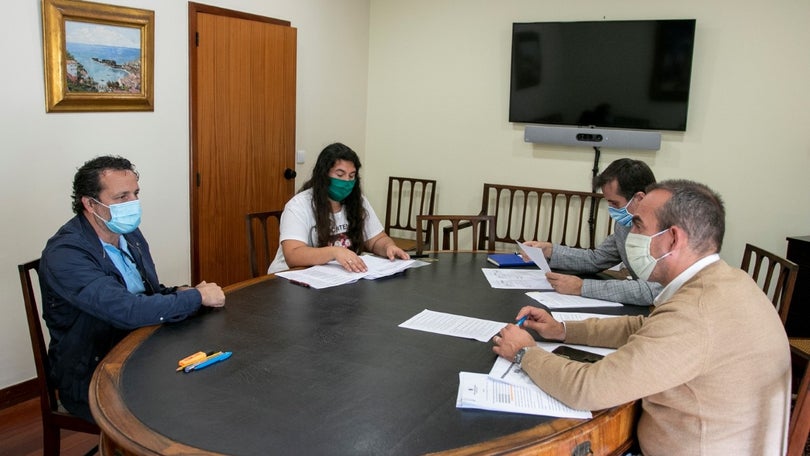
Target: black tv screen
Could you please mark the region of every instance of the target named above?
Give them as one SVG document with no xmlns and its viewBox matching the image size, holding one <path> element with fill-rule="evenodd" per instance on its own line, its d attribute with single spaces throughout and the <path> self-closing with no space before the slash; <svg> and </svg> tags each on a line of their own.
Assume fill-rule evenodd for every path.
<svg viewBox="0 0 810 456">
<path fill-rule="evenodd" d="M 628 21 L 554 22 L 513 23 L 509 122 L 576 126 L 681 131 L 686 129 L 695 27 L 695 20 L 634 20 Z"/>
</svg>

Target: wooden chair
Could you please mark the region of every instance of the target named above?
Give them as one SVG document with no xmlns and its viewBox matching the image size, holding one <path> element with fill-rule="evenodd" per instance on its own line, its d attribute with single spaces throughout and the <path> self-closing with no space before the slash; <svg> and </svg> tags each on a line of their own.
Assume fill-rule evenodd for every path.
<svg viewBox="0 0 810 456">
<path fill-rule="evenodd" d="M 271 262 L 273 261 L 275 253 L 279 246 L 279 240 L 278 229 L 280 225 L 281 210 L 257 212 L 246 214 L 245 219 L 247 234 L 248 251 L 251 274 L 254 278 L 266 273 Z M 276 218 L 276 227 L 275 236 L 268 236 L 268 218 Z M 258 233 L 253 229 L 258 229 Z"/>
<path fill-rule="evenodd" d="M 421 254 L 426 250 L 440 251 L 445 250 L 458 251 L 459 239 L 459 230 L 464 227 L 470 227 L 472 231 L 470 241 L 472 251 L 486 250 L 491 252 L 495 250 L 495 239 L 494 235 L 495 217 L 491 215 L 422 215 L 417 217 L 417 226 L 416 237 L 417 243 L 416 254 Z M 443 242 L 441 248 L 437 245 L 431 247 L 430 239 L 434 239 L 434 244 L 438 244 L 440 228 L 452 235 L 452 249 L 449 240 Z M 479 239 L 484 239 L 484 244 L 480 245 L 475 241 Z M 427 233 L 423 239 L 423 232 Z"/>
<path fill-rule="evenodd" d="M 61 429 L 99 435 L 100 431 L 98 426 L 83 419 L 70 414 L 59 405 L 56 388 L 50 384 L 48 374 L 49 370 L 49 361 L 33 284 L 32 270 L 38 274 L 39 259 L 18 265 L 30 337 L 35 361 L 43 427 L 43 454 L 47 456 L 60 455 Z M 98 448 L 94 448 L 88 454 L 94 454 Z"/>
<path fill-rule="evenodd" d="M 529 240 L 547 241 L 578 248 L 593 248 L 612 232 L 613 223 L 607 211 L 603 210 L 604 216 L 599 220 L 599 210 L 607 204 L 602 194 L 596 193 L 499 184 L 485 183 L 483 187 L 481 210 L 478 215 L 493 215 L 495 219 L 495 242 L 512 244 Z M 483 248 L 483 240 L 479 238 L 479 248 Z M 449 234 L 445 231 L 445 237 Z"/>
<path fill-rule="evenodd" d="M 772 301 L 779 314 L 783 326 L 786 322 L 798 272 L 798 265 L 791 261 L 763 249 L 747 243 L 744 251 L 741 268 L 751 275 L 753 280 L 757 282 Z M 764 264 L 767 268 L 762 270 Z M 778 266 L 778 274 L 775 274 Z"/>
<path fill-rule="evenodd" d="M 415 236 L 417 230 L 416 223 L 416 217 L 420 215 L 434 215 L 436 180 L 402 177 L 389 177 L 385 221 L 385 231 L 395 242 L 401 248 L 407 251 L 415 249 L 417 243 L 415 239 L 394 236 L 400 231 L 412 232 Z M 426 232 L 424 242 L 429 244 L 430 238 L 430 232 Z M 397 230 L 397 233 L 392 233 L 392 230 Z"/>
<path fill-rule="evenodd" d="M 810 391 L 810 363 L 806 363 L 810 358 L 810 339 L 802 338 L 790 338 L 791 351 L 793 355 L 803 358 L 806 364 L 803 376 L 799 386 L 795 403 L 791 415 L 789 427 L 787 456 L 802 456 L 807 445 L 810 434 L 810 399 L 807 392 Z"/>
</svg>

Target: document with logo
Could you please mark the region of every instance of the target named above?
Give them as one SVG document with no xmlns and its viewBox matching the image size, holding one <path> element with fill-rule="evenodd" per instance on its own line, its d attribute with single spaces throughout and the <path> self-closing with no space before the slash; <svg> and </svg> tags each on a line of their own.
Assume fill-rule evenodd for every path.
<svg viewBox="0 0 810 456">
<path fill-rule="evenodd" d="M 593 417 L 591 412 L 572 409 L 549 395 L 535 385 L 521 386 L 498 381 L 485 374 L 459 372 L 459 389 L 457 397 L 457 407 L 516 413 L 559 417 L 588 419 Z"/>
</svg>

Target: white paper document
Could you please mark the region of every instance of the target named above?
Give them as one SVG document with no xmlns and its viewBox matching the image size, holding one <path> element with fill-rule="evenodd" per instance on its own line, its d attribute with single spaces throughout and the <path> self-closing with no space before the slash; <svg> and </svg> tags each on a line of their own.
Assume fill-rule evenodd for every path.
<svg viewBox="0 0 810 456">
<path fill-rule="evenodd" d="M 544 290 L 553 290 L 545 276 L 545 272 L 537 269 L 506 269 L 482 268 L 482 271 L 492 288 L 501 289 L 521 289 Z"/>
<path fill-rule="evenodd" d="M 526 295 L 552 309 L 579 308 L 610 307 L 621 307 L 622 303 L 601 300 L 572 295 L 566 295 L 555 292 L 527 292 Z"/>
<path fill-rule="evenodd" d="M 591 412 L 574 410 L 548 395 L 535 385 L 529 386 L 520 386 L 498 381 L 485 374 L 459 372 L 459 389 L 456 404 L 458 408 L 469 408 L 547 416 L 588 419 L 593 417 Z"/>
<path fill-rule="evenodd" d="M 577 312 L 562 312 L 552 311 L 551 314 L 554 319 L 558 321 L 581 321 L 590 318 L 607 318 L 616 317 L 619 315 L 610 315 L 593 313 Z"/>
<path fill-rule="evenodd" d="M 477 340 L 483 342 L 487 342 L 504 327 L 508 324 L 505 323 L 432 311 L 426 309 L 399 325 L 399 327 Z"/>
<path fill-rule="evenodd" d="M 543 253 L 541 248 L 531 247 L 523 244 L 517 241 L 518 248 L 527 255 L 542 271 L 547 272 L 551 271 L 551 270 Z"/>
<path fill-rule="evenodd" d="M 305 269 L 280 272 L 275 275 L 285 278 L 298 285 L 320 289 L 351 283 L 363 278 L 371 280 L 392 275 L 410 268 L 424 266 L 430 264 L 417 260 L 403 260 L 399 259 L 391 260 L 370 255 L 363 255 L 362 258 L 367 267 L 367 272 L 353 272 L 347 271 L 340 265 L 334 261 L 326 264 L 313 266 Z"/>
<path fill-rule="evenodd" d="M 505 358 L 498 356 L 489 373 L 490 377 L 499 381 L 519 386 L 536 386 L 529 376 L 516 364 Z M 549 352 L 562 345 L 564 345 L 604 356 L 616 351 L 615 349 L 572 344 L 568 344 L 560 342 L 536 342 L 537 346 Z"/>
</svg>

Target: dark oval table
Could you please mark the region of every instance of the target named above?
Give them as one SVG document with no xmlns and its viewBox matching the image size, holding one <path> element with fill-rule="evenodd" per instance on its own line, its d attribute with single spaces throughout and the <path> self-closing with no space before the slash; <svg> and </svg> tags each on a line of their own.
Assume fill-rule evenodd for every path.
<svg viewBox="0 0 810 456">
<path fill-rule="evenodd" d="M 538 304 L 524 294 L 526 290 L 492 289 L 480 269 L 489 266 L 483 253 L 432 254 L 430 265 L 388 277 L 319 290 L 295 285 L 282 278 L 268 276 L 227 287 L 227 307 L 205 312 L 180 323 L 137 329 L 107 355 L 93 376 L 90 394 L 91 410 L 102 431 L 100 450 L 106 455 L 203 454 L 265 455 L 270 454 L 488 454 L 571 454 L 589 447 L 595 454 L 619 454 L 632 445 L 638 406 L 632 403 L 597 412 L 589 421 L 455 408 L 459 371 L 488 373 L 496 357 L 487 343 L 397 327 L 401 323 L 425 309 L 505 322 L 511 321 L 522 306 Z M 231 359 L 189 374 L 174 371 L 179 359 L 199 350 L 233 351 Z M 595 310 L 601 313 L 645 313 L 646 309 L 629 306 Z"/>
</svg>

